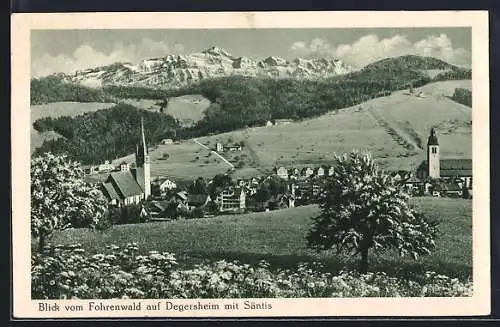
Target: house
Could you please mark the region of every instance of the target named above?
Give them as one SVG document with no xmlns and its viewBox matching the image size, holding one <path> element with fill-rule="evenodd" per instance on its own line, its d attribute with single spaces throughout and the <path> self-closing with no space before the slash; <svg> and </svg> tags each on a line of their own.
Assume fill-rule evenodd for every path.
<svg viewBox="0 0 500 327">
<path fill-rule="evenodd" d="M 195 208 L 202 208 L 206 206 L 208 202 L 212 201 L 211 200 L 210 196 L 206 194 L 191 194 L 189 195 L 188 196 L 187 203 L 190 210 L 194 209 Z"/>
<path fill-rule="evenodd" d="M 275 125 L 287 125 L 293 122 L 293 120 L 291 119 L 276 119 L 275 121 Z"/>
<path fill-rule="evenodd" d="M 284 179 L 288 179 L 288 171 L 284 166 L 277 168 L 275 172 L 277 176 Z"/>
<path fill-rule="evenodd" d="M 265 126 L 268 127 L 272 127 L 273 125 L 274 124 L 270 121 L 267 121 Z"/>
<path fill-rule="evenodd" d="M 220 212 L 244 212 L 246 208 L 246 194 L 243 188 L 236 189 L 228 188 L 219 193 L 214 201 L 218 204 Z"/>
<path fill-rule="evenodd" d="M 165 145 L 169 145 L 174 143 L 172 139 L 163 139 L 161 142 L 161 144 Z"/>
<path fill-rule="evenodd" d="M 222 144 L 220 143 L 216 143 L 216 152 L 223 152 L 224 150 L 224 148 Z"/>
<path fill-rule="evenodd" d="M 303 175 L 307 178 L 314 174 L 314 170 L 312 168 L 308 167 L 303 170 Z"/>
<path fill-rule="evenodd" d="M 100 172 L 105 171 L 113 171 L 115 168 L 115 166 L 111 164 L 109 160 L 106 160 L 104 164 L 102 164 L 98 165 L 98 169 Z"/>
<path fill-rule="evenodd" d="M 136 204 L 143 200 L 147 199 L 151 194 L 150 167 L 150 161 L 145 138 L 143 121 L 141 118 L 141 142 L 137 145 L 135 157 L 136 163 L 135 168 L 129 170 L 129 165 L 122 163 L 118 172 L 111 172 L 101 186 L 102 191 L 107 198 L 110 204 L 121 206 L 122 205 Z"/>
<path fill-rule="evenodd" d="M 332 176 L 334 173 L 334 167 L 329 167 L 328 170 L 328 176 Z"/>
<path fill-rule="evenodd" d="M 85 174 L 89 175 L 90 174 L 94 174 L 98 172 L 98 166 L 94 165 L 82 165 L 81 167 Z"/>
<path fill-rule="evenodd" d="M 124 161 L 122 161 L 119 166 L 119 171 L 123 172 L 131 170 L 130 169 L 130 164 Z"/>
<path fill-rule="evenodd" d="M 227 147 L 227 150 L 233 152 L 238 151 L 242 151 L 242 147 L 238 145 L 237 146 L 235 145 L 236 146 L 231 146 Z"/>
<path fill-rule="evenodd" d="M 440 152 L 438 140 L 435 130 L 432 127 L 427 146 L 427 160 L 425 160 L 418 166 L 416 174 L 418 178 L 423 179 L 429 178 L 436 179 L 460 179 L 468 189 L 472 189 L 472 159 L 444 159 L 440 158 Z"/>
<path fill-rule="evenodd" d="M 177 184 L 173 181 L 169 179 L 164 179 L 159 185 L 160 192 L 164 193 L 168 191 L 169 190 L 175 189 L 177 186 Z"/>
<path fill-rule="evenodd" d="M 463 188 L 460 187 L 457 183 L 451 182 L 439 182 L 432 188 L 433 192 L 433 195 L 438 196 L 446 196 L 457 197 L 461 197 L 463 193 Z"/>
<path fill-rule="evenodd" d="M 324 168 L 322 167 L 320 167 L 316 169 L 316 174 L 319 178 L 320 177 L 324 176 L 325 172 Z"/>
</svg>

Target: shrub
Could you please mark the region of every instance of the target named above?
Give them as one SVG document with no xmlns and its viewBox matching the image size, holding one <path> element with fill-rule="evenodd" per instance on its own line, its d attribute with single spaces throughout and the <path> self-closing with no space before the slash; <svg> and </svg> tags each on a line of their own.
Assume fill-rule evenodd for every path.
<svg viewBox="0 0 500 327">
<path fill-rule="evenodd" d="M 123 248 L 113 245 L 106 247 L 104 253 L 94 254 L 87 254 L 79 244 L 64 246 L 45 246 L 43 250 L 32 255 L 32 299 L 61 299 L 68 298 L 91 299 L 141 298 L 155 299 L 164 298 L 277 298 L 332 297 L 420 297 L 424 296 L 441 297 L 472 296 L 472 286 L 470 281 L 464 282 L 431 272 L 413 279 L 392 278 L 384 273 L 373 273 L 361 274 L 350 272 L 341 272 L 336 276 L 324 271 L 322 264 L 299 264 L 295 270 L 285 269 L 272 270 L 265 260 L 253 266 L 236 262 L 221 261 L 199 264 L 190 269 L 179 269 L 174 254 L 163 252 L 151 251 L 145 255 L 139 255 L 137 243 L 129 243 Z"/>
</svg>

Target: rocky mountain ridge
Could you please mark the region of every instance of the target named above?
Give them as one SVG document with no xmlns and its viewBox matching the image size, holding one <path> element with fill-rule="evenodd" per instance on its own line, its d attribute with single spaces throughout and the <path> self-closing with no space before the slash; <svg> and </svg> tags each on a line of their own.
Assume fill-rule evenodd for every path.
<svg viewBox="0 0 500 327">
<path fill-rule="evenodd" d="M 275 56 L 270 56 L 259 61 L 246 57 L 235 57 L 223 49 L 216 47 L 212 47 L 199 53 L 194 53 L 187 55 L 169 54 L 164 57 L 143 59 L 137 66 L 130 63 L 117 63 L 105 66 L 79 71 L 70 75 L 65 75 L 66 80 L 89 86 L 116 85 L 149 87 L 154 88 L 179 88 L 206 78 L 215 78 L 236 75 L 259 77 L 282 78 L 313 79 L 324 78 L 351 73 L 354 69 L 338 59 L 327 59 L 323 58 L 313 59 L 298 58 L 291 61 Z"/>
</svg>

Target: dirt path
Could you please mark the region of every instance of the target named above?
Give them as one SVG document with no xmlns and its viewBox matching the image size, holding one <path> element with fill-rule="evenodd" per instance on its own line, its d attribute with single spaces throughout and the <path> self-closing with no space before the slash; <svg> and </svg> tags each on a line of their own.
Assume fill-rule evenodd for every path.
<svg viewBox="0 0 500 327">
<path fill-rule="evenodd" d="M 193 139 L 193 143 L 194 142 L 205 149 L 209 151 L 218 157 L 229 166 L 233 169 L 235 169 L 234 165 L 226 159 L 223 157 L 217 152 L 212 150 L 203 144 L 198 141 L 197 139 Z"/>
<path fill-rule="evenodd" d="M 409 135 L 400 129 L 394 126 L 375 111 L 371 106 L 368 111 L 387 133 L 391 136 L 394 141 L 408 150 L 418 151 L 422 149 L 413 138 Z"/>
</svg>

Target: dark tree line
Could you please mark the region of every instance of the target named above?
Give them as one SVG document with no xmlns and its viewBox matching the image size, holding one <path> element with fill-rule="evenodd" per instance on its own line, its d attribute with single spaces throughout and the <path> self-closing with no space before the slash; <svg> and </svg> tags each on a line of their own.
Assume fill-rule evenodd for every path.
<svg viewBox="0 0 500 327">
<path fill-rule="evenodd" d="M 54 102 L 70 101 L 77 102 L 114 102 L 115 99 L 102 89 L 98 88 L 92 88 L 77 84 L 64 81 L 64 77 L 59 75 L 51 75 L 46 77 L 31 79 L 30 84 L 30 103 L 33 105 L 44 104 Z"/>
<path fill-rule="evenodd" d="M 462 88 L 456 88 L 453 95 L 452 95 L 451 99 L 457 102 L 467 106 L 472 107 L 472 94 L 471 90 L 466 89 Z"/>
<path fill-rule="evenodd" d="M 112 108 L 91 112 L 75 117 L 61 117 L 56 119 L 46 118 L 36 121 L 34 126 L 40 132 L 52 130 L 64 136 L 64 138 L 46 141 L 35 151 L 35 155 L 46 152 L 59 153 L 67 153 L 69 157 L 85 164 L 99 162 L 123 156 L 134 152 L 136 145 L 140 139 L 140 118 L 144 118 L 145 133 L 149 146 L 159 143 L 163 138 L 170 137 L 175 129 L 179 128 L 179 122 L 169 115 L 139 109 L 126 104 L 119 104 Z"/>
</svg>

